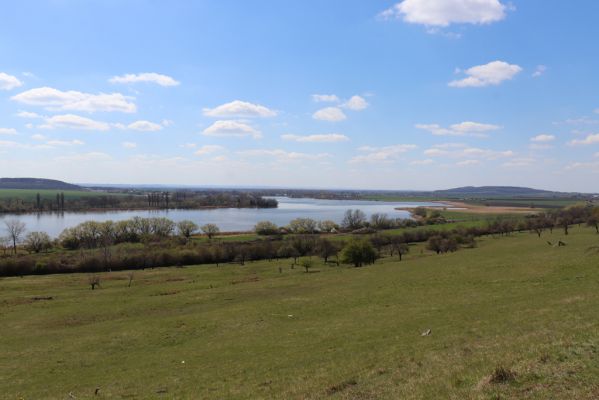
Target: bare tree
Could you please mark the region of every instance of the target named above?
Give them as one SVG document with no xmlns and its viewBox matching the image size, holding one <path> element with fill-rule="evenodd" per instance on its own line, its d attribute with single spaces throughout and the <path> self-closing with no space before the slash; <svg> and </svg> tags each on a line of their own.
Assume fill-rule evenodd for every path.
<svg viewBox="0 0 599 400">
<path fill-rule="evenodd" d="M 95 290 L 95 287 L 98 286 L 99 288 L 100 284 L 100 276 L 96 275 L 90 275 L 88 278 L 88 282 L 91 287 L 91 290 Z"/>
<path fill-rule="evenodd" d="M 198 230 L 198 225 L 192 221 L 188 220 L 183 220 L 179 222 L 178 222 L 176 226 L 177 226 L 177 230 L 179 234 L 187 240 Z"/>
<path fill-rule="evenodd" d="M 51 248 L 52 244 L 51 238 L 47 233 L 43 232 L 31 232 L 26 235 L 25 241 L 25 248 L 30 252 L 39 253 L 42 251 L 46 251 Z"/>
<path fill-rule="evenodd" d="M 220 232 L 220 230 L 217 225 L 209 223 L 202 226 L 201 229 L 208 237 L 210 239 L 211 239 Z"/>
<path fill-rule="evenodd" d="M 18 220 L 14 219 L 5 221 L 6 230 L 9 238 L 12 242 L 14 255 L 17 253 L 17 245 L 20 241 L 22 236 L 26 229 L 26 225 L 22 222 Z"/>
</svg>

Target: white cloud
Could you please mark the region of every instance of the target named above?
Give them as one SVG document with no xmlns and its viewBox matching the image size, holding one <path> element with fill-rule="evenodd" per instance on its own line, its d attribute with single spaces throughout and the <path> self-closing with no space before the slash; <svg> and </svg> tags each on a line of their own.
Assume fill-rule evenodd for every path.
<svg viewBox="0 0 599 400">
<path fill-rule="evenodd" d="M 451 81 L 448 85 L 452 87 L 462 88 L 467 87 L 483 87 L 493 85 L 498 85 L 504 81 L 509 80 L 523 70 L 520 66 L 513 64 L 509 64 L 503 61 L 494 61 L 487 64 L 472 67 L 463 72 L 468 76 L 460 80 Z"/>
<path fill-rule="evenodd" d="M 383 12 L 381 16 L 385 18 L 400 18 L 409 23 L 419 24 L 431 27 L 446 27 L 452 24 L 487 24 L 499 21 L 505 18 L 507 6 L 503 4 L 498 0 L 405 0 L 396 4 L 391 8 Z"/>
<path fill-rule="evenodd" d="M 110 124 L 72 114 L 65 114 L 63 115 L 56 115 L 45 119 L 45 123 L 39 127 L 45 129 L 55 129 L 59 128 L 87 130 L 106 131 L 110 129 Z"/>
<path fill-rule="evenodd" d="M 199 156 L 211 154 L 216 152 L 225 150 L 226 149 L 222 146 L 218 145 L 203 145 L 194 153 L 197 155 L 201 155 Z"/>
<path fill-rule="evenodd" d="M 213 117 L 243 117 L 247 118 L 252 117 L 273 117 L 277 115 L 276 112 L 264 106 L 243 101 L 236 100 L 229 103 L 224 104 L 214 108 L 204 108 L 202 113 L 206 116 Z"/>
<path fill-rule="evenodd" d="M 257 140 L 262 137 L 261 132 L 244 122 L 231 120 L 218 120 L 202 132 L 205 136 L 228 137 L 239 137 L 250 136 Z"/>
<path fill-rule="evenodd" d="M 313 94 L 311 99 L 315 102 L 338 102 L 340 101 L 339 97 L 333 94 L 328 95 L 324 94 Z"/>
<path fill-rule="evenodd" d="M 39 134 L 35 134 L 31 136 L 31 138 L 38 141 L 42 141 L 47 139 L 47 137 L 43 135 Z"/>
<path fill-rule="evenodd" d="M 50 146 L 73 146 L 84 145 L 84 142 L 80 140 L 75 139 L 75 140 L 68 141 L 60 140 L 49 140 L 45 143 Z"/>
<path fill-rule="evenodd" d="M 165 87 L 176 86 L 181 84 L 173 78 L 169 76 L 161 74 L 155 73 L 141 73 L 139 74 L 127 74 L 120 76 L 115 76 L 109 79 L 109 82 L 115 84 L 128 84 L 141 82 L 150 83 L 155 83 L 161 86 Z"/>
<path fill-rule="evenodd" d="M 242 156 L 259 157 L 273 157 L 280 161 L 292 161 L 311 160 L 315 160 L 327 158 L 331 157 L 331 155 L 327 153 L 319 153 L 315 154 L 295 152 L 290 152 L 280 149 L 253 149 L 251 150 L 240 151 L 236 153 Z"/>
<path fill-rule="evenodd" d="M 111 155 L 101 152 L 90 152 L 86 153 L 80 153 L 62 156 L 54 158 L 56 161 L 71 162 L 78 162 L 101 161 L 107 161 L 112 159 Z"/>
<path fill-rule="evenodd" d="M 439 136 L 475 136 L 482 137 L 486 136 L 486 133 L 500 129 L 501 127 L 497 125 L 480 123 L 469 121 L 465 121 L 465 122 L 454 124 L 447 128 L 443 127 L 438 124 L 415 124 L 416 128 L 428 131 L 434 135 Z"/>
<path fill-rule="evenodd" d="M 13 128 L 0 128 L 0 135 L 18 135 L 18 132 Z"/>
<path fill-rule="evenodd" d="M 43 116 L 33 112 L 23 111 L 19 111 L 16 115 L 21 118 L 34 119 L 43 118 Z"/>
<path fill-rule="evenodd" d="M 541 76 L 546 72 L 547 68 L 545 65 L 538 65 L 532 75 L 532 77 L 536 78 Z"/>
<path fill-rule="evenodd" d="M 341 109 L 337 107 L 326 107 L 315 112 L 312 117 L 315 119 L 333 122 L 336 122 L 344 120 L 347 118 Z"/>
<path fill-rule="evenodd" d="M 328 143 L 337 142 L 347 141 L 350 139 L 346 136 L 341 134 L 332 133 L 334 134 L 319 134 L 300 136 L 302 135 L 287 134 L 280 136 L 284 140 L 300 142 L 330 142 Z"/>
<path fill-rule="evenodd" d="M 106 93 L 94 94 L 86 93 L 75 91 L 63 91 L 48 87 L 42 87 L 29 90 L 16 95 L 11 98 L 14 101 L 27 105 L 44 107 L 49 110 L 63 110 L 93 112 L 120 112 L 131 113 L 136 112 L 136 105 L 130 101 L 130 98 L 119 93 L 105 94 Z"/>
<path fill-rule="evenodd" d="M 342 107 L 355 111 L 360 111 L 366 109 L 369 105 L 369 104 L 363 97 L 356 95 L 354 95 L 346 102 L 342 105 Z"/>
<path fill-rule="evenodd" d="M 531 142 L 539 143 L 543 143 L 550 142 L 555 140 L 555 135 L 541 134 L 539 135 L 535 136 L 530 139 Z"/>
<path fill-rule="evenodd" d="M 530 166 L 536 163 L 536 159 L 532 158 L 515 158 L 513 159 L 508 161 L 502 164 L 503 167 L 507 167 L 511 168 L 518 167 L 525 167 Z"/>
<path fill-rule="evenodd" d="M 417 160 L 410 162 L 410 165 L 429 165 L 434 163 L 435 161 L 432 159 L 426 159 L 422 160 Z"/>
<path fill-rule="evenodd" d="M 424 154 L 425 155 L 431 157 L 436 157 L 443 156 L 448 154 L 448 151 L 436 148 L 431 148 L 433 149 L 428 149 L 423 152 Z"/>
<path fill-rule="evenodd" d="M 127 149 L 132 149 L 137 148 L 137 144 L 134 142 L 122 142 L 122 147 L 126 148 Z"/>
<path fill-rule="evenodd" d="M 457 166 L 465 166 L 478 165 L 481 163 L 480 160 L 470 159 L 471 160 L 467 160 L 461 161 L 456 163 Z"/>
<path fill-rule="evenodd" d="M 127 129 L 138 131 L 150 132 L 151 131 L 158 131 L 163 129 L 163 126 L 152 122 L 143 120 L 139 120 L 132 123 L 127 126 Z"/>
<path fill-rule="evenodd" d="M 19 79 L 14 76 L 1 72 L 0 73 L 0 90 L 10 90 L 23 85 L 23 84 Z"/>
<path fill-rule="evenodd" d="M 569 142 L 570 145 L 585 145 L 598 144 L 599 142 L 599 133 L 597 134 L 593 134 L 587 135 L 585 139 L 579 140 L 581 139 L 576 139 Z"/>
<path fill-rule="evenodd" d="M 367 146 L 357 149 L 367 154 L 354 156 L 349 162 L 352 163 L 378 163 L 382 162 L 386 163 L 394 161 L 402 154 L 417 148 L 417 146 L 412 144 L 397 144 L 399 145 L 394 145 L 382 147 L 373 147 Z"/>
</svg>

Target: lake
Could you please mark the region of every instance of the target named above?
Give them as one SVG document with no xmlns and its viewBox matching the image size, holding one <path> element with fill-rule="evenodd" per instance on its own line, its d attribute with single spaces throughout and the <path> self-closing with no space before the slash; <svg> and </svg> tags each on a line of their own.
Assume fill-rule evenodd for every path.
<svg viewBox="0 0 599 400">
<path fill-rule="evenodd" d="M 347 209 L 360 209 L 365 212 L 368 217 L 374 213 L 385 213 L 392 218 L 409 218 L 409 212 L 396 210 L 396 207 L 441 206 L 439 203 L 415 202 L 395 202 L 348 200 L 326 200 L 307 198 L 274 197 L 279 201 L 279 207 L 270 209 L 236 208 L 192 210 L 140 210 L 96 212 L 77 212 L 26 214 L 6 214 L 0 215 L 0 235 L 4 235 L 4 225 L 1 221 L 11 219 L 18 219 L 25 223 L 28 231 L 41 231 L 46 232 L 53 237 L 57 237 L 65 228 L 72 227 L 82 222 L 92 220 L 100 222 L 110 220 L 116 221 L 130 219 L 136 216 L 143 217 L 165 217 L 174 221 L 191 220 L 200 225 L 208 223 L 215 223 L 223 232 L 250 231 L 257 222 L 268 220 L 280 226 L 286 225 L 292 220 L 299 217 L 311 218 L 317 220 L 332 220 L 340 224 Z"/>
</svg>

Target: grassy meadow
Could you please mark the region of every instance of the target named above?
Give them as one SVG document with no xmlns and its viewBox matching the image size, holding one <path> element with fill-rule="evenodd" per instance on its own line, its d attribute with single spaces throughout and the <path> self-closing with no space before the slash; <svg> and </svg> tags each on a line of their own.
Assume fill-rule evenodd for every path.
<svg viewBox="0 0 599 400">
<path fill-rule="evenodd" d="M 42 190 L 32 189 L 0 189 L 0 200 L 11 199 L 20 199 L 28 202 L 35 201 L 37 194 L 39 193 L 41 199 L 55 200 L 57 193 L 64 193 L 65 200 L 77 200 L 81 198 L 103 196 L 118 196 L 123 194 L 118 194 L 102 192 L 67 190 L 60 190 L 46 189 Z"/>
<path fill-rule="evenodd" d="M 354 399 L 568 399 L 593 399 L 599 397 L 599 253 L 588 249 L 599 244 L 599 237 L 591 228 L 575 227 L 567 237 L 558 228 L 539 239 L 535 234 L 519 233 L 504 237 L 478 239 L 478 247 L 438 256 L 415 244 L 402 262 L 387 257 L 370 266 L 361 268 L 325 266 L 319 259 L 310 274 L 298 266 L 291 270 L 289 260 L 230 265 L 156 269 L 134 272 L 131 288 L 127 272 L 102 273 L 101 288 L 91 291 L 86 274 L 35 276 L 0 279 L 0 398 L 5 399 Z M 568 245 L 554 248 L 546 244 L 561 239 Z M 431 335 L 420 336 L 430 328 Z"/>
</svg>

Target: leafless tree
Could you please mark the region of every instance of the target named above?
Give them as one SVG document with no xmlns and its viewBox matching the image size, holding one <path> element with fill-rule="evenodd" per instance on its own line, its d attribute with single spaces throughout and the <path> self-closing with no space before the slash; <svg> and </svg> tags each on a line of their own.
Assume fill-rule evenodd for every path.
<svg viewBox="0 0 599 400">
<path fill-rule="evenodd" d="M 26 229 L 26 225 L 22 222 L 15 219 L 5 221 L 6 230 L 9 238 L 12 242 L 14 255 L 17 253 L 17 243 L 19 243 Z"/>
<path fill-rule="evenodd" d="M 203 233 L 207 235 L 209 239 L 211 239 L 220 232 L 220 230 L 217 225 L 209 223 L 202 226 L 201 229 Z"/>
<path fill-rule="evenodd" d="M 88 279 L 88 282 L 91 287 L 91 290 L 95 290 L 95 287 L 98 286 L 99 288 L 100 284 L 100 276 L 96 275 L 90 275 Z"/>
</svg>

